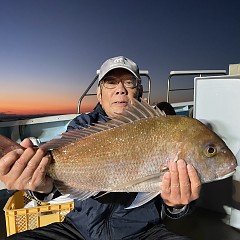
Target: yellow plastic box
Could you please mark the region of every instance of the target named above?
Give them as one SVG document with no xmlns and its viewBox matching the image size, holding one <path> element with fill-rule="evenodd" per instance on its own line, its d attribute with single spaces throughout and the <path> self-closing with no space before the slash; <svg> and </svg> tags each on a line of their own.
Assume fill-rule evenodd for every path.
<svg viewBox="0 0 240 240">
<path fill-rule="evenodd" d="M 73 201 L 66 203 L 49 205 L 40 205 L 40 202 L 38 207 L 24 208 L 27 203 L 31 201 L 28 197 L 24 191 L 19 191 L 12 195 L 8 200 L 4 208 L 5 214 L 6 228 L 7 236 L 20 232 L 27 230 L 34 229 L 38 227 L 44 226 L 54 222 L 59 222 L 63 221 L 66 215 L 73 209 L 74 205 Z"/>
</svg>

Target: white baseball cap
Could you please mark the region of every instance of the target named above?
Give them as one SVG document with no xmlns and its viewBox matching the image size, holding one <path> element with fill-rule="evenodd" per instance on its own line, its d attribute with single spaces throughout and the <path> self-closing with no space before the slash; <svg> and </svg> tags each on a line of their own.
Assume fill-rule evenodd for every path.
<svg viewBox="0 0 240 240">
<path fill-rule="evenodd" d="M 138 65 L 130 59 L 122 56 L 117 56 L 119 57 L 114 57 L 107 60 L 102 64 L 101 68 L 97 71 L 98 77 L 98 83 L 101 81 L 108 72 L 114 69 L 121 68 L 123 68 L 131 72 L 136 78 L 140 80 L 140 77 Z"/>
</svg>

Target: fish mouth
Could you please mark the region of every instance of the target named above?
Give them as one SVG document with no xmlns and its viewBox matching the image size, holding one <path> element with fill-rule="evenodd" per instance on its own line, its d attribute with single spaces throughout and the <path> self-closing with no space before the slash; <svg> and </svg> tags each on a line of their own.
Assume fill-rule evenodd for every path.
<svg viewBox="0 0 240 240">
<path fill-rule="evenodd" d="M 225 179 L 231 177 L 236 171 L 236 169 L 233 170 L 233 171 L 222 176 L 214 175 L 217 177 L 215 179 L 204 181 L 204 183 L 208 183 L 217 181 Z"/>
<path fill-rule="evenodd" d="M 218 177 L 216 180 L 216 181 L 225 179 L 232 176 L 236 171 L 236 169 L 231 172 L 221 177 Z"/>
</svg>

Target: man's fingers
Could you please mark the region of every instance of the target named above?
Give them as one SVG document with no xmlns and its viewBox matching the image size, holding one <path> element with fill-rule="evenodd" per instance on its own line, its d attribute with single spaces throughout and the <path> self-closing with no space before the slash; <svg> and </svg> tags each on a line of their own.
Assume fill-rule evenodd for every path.
<svg viewBox="0 0 240 240">
<path fill-rule="evenodd" d="M 34 156 L 35 152 L 32 148 L 27 148 L 29 149 L 26 149 L 23 153 L 18 159 L 12 167 L 11 171 L 11 175 L 16 176 L 17 176 L 21 175 L 24 170 L 26 167 L 31 158 Z"/>
<path fill-rule="evenodd" d="M 50 177 L 46 176 L 47 171 L 52 158 L 51 158 L 50 154 L 46 156 L 46 151 L 42 149 L 38 149 L 37 151 L 31 147 L 24 150 L 22 149 L 17 149 L 8 153 L 0 159 L 0 180 L 4 182 L 6 186 L 9 190 L 16 190 L 14 189 L 23 190 L 27 189 L 35 191 L 39 190 L 43 192 L 46 191 L 50 192 L 53 186 L 53 181 Z M 25 140 L 25 143 L 21 144 L 26 146 L 29 145 L 29 140 Z"/>
<path fill-rule="evenodd" d="M 185 200 L 187 205 L 187 200 L 185 199 L 189 199 L 191 191 L 191 188 L 188 173 L 187 166 L 184 160 L 179 160 L 177 163 L 179 175 L 179 179 L 180 189 L 181 197 L 184 202 Z"/>
<path fill-rule="evenodd" d="M 28 155 L 26 154 L 28 158 L 28 161 L 24 169 L 22 170 L 21 177 L 22 180 L 25 181 L 25 184 L 32 185 L 31 181 L 35 173 L 36 176 L 35 172 L 37 169 L 42 167 L 41 163 L 43 158 L 44 158 L 45 154 L 45 153 L 42 149 L 38 149 L 35 153 L 35 151 L 33 148 L 31 152 L 30 153 L 30 149 Z M 24 151 L 26 152 L 28 150 L 28 149 Z M 38 177 L 40 178 L 42 175 Z M 44 166 L 44 163 L 43 164 Z M 38 172 L 39 174 L 39 171 Z"/>
<path fill-rule="evenodd" d="M 26 138 L 19 144 L 25 148 L 33 147 L 33 144 L 30 139 Z"/>
<path fill-rule="evenodd" d="M 41 191 L 50 192 L 53 186 L 53 180 L 49 177 L 46 175 L 50 164 L 52 159 L 50 155 L 46 155 L 48 156 L 43 157 L 38 167 L 35 171 L 32 177 L 30 184 L 34 191 Z"/>
<path fill-rule="evenodd" d="M 23 152 L 23 150 L 21 149 L 17 149 L 8 153 L 0 159 L 0 177 L 6 175 L 11 169 L 13 164 L 16 162 Z"/>
<path fill-rule="evenodd" d="M 162 191 L 161 195 L 165 203 L 170 206 L 185 205 L 192 201 L 197 199 L 200 193 L 201 183 L 196 170 L 190 165 L 187 165 L 184 160 L 179 160 L 176 162 L 171 162 L 169 165 L 169 172 L 165 173 L 163 177 L 162 184 Z"/>
<path fill-rule="evenodd" d="M 162 191 L 161 189 L 162 195 L 169 195 L 171 192 L 170 188 L 171 186 L 171 181 L 170 174 L 171 173 L 167 172 L 163 175 L 162 184 Z"/>
<path fill-rule="evenodd" d="M 179 176 L 178 167 L 176 162 L 172 162 L 171 164 L 170 162 L 170 170 L 171 186 L 171 192 L 172 196 L 175 196 L 175 198 L 179 198 L 180 196 L 180 191 Z"/>
<path fill-rule="evenodd" d="M 201 182 L 200 180 L 197 172 L 193 166 L 188 164 L 187 167 L 191 187 L 192 196 L 193 200 L 196 200 L 199 196 L 199 195 L 201 188 Z"/>
<path fill-rule="evenodd" d="M 33 181 L 36 181 L 36 179 L 44 179 L 48 170 L 48 168 L 51 162 L 51 158 L 50 155 L 48 155 L 42 158 L 40 163 L 34 173 L 32 177 Z"/>
</svg>

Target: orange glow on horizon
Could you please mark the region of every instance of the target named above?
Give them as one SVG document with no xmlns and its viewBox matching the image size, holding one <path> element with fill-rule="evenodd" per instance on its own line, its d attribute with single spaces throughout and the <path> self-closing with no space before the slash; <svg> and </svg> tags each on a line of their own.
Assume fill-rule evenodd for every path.
<svg viewBox="0 0 240 240">
<path fill-rule="evenodd" d="M 54 114 L 52 115 L 59 114 L 74 114 L 78 112 L 76 100 L 71 96 L 71 98 L 67 96 L 63 98 L 63 97 L 59 96 L 54 98 L 49 95 L 44 95 L 44 97 L 37 97 L 39 96 L 31 97 L 28 95 L 23 96 L 20 98 L 8 96 L 8 98 L 5 94 L 5 98 L 0 98 L 0 114 L 7 115 L 30 115 L 45 114 L 49 115 Z M 80 112 L 88 112 L 92 110 L 96 104 L 96 98 L 92 99 L 88 99 L 82 102 Z"/>
<path fill-rule="evenodd" d="M 50 106 L 52 107 L 46 106 L 30 106 L 32 105 L 22 107 L 16 106 L 6 106 L 6 105 L 3 107 L 1 107 L 0 113 L 5 114 L 26 115 L 45 114 L 73 114 L 77 113 L 77 106 L 73 107 L 74 106 Z M 82 113 L 91 111 L 92 110 L 94 106 L 92 104 L 88 105 L 87 106 L 86 104 L 81 107 L 81 111 Z"/>
</svg>

